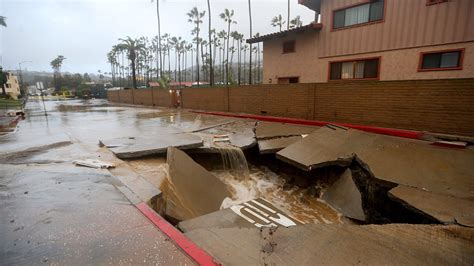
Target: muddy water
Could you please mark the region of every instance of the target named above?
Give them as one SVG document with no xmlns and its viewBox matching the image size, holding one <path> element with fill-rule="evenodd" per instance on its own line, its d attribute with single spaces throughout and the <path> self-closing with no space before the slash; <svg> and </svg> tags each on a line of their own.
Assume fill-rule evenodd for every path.
<svg viewBox="0 0 474 266">
<path fill-rule="evenodd" d="M 224 171 L 231 173 L 233 176 L 238 177 L 239 180 L 244 180 L 244 181 L 249 179 L 249 168 L 245 156 L 243 152 L 240 148 L 235 147 L 226 143 L 214 143 L 214 147 L 217 149 L 221 156 Z"/>
<path fill-rule="evenodd" d="M 225 208 L 260 197 L 265 198 L 292 217 L 304 223 L 341 223 L 340 215 L 325 203 L 312 196 L 308 195 L 307 190 L 296 187 L 285 191 L 283 188 L 285 180 L 277 174 L 264 167 L 251 166 L 249 170 L 250 172 L 248 179 L 244 179 L 227 171 L 212 171 L 215 175 L 229 186 L 233 194 L 233 199 L 225 199 L 221 208 Z"/>
<path fill-rule="evenodd" d="M 292 217 L 304 223 L 342 223 L 340 215 L 325 203 L 307 193 L 307 190 L 295 186 L 290 189 L 282 189 L 286 181 L 276 173 L 263 166 L 259 166 L 249 165 L 247 171 L 234 171 L 240 167 L 215 170 L 211 172 L 226 184 L 232 193 L 232 199 L 228 198 L 223 201 L 221 208 L 225 208 L 257 198 L 262 197 L 268 200 Z M 173 210 L 171 214 L 178 212 L 181 214 L 186 213 L 190 213 L 190 208 L 183 203 L 179 195 L 176 194 L 171 183 L 169 182 L 168 169 L 166 162 L 166 158 L 146 158 L 127 162 L 131 167 L 145 178 L 152 184 L 163 191 L 168 210 Z M 236 161 L 230 164 L 236 165 Z"/>
</svg>

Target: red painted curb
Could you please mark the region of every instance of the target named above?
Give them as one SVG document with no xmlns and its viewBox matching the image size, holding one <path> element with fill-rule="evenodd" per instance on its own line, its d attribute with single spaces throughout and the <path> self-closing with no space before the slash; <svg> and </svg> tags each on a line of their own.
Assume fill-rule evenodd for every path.
<svg viewBox="0 0 474 266">
<path fill-rule="evenodd" d="M 285 123 L 294 124 L 306 125 L 313 126 L 324 126 L 328 124 L 337 125 L 341 126 L 360 130 L 368 132 L 387 135 L 405 138 L 414 139 L 423 139 L 424 133 L 419 131 L 397 129 L 377 127 L 371 126 L 357 125 L 345 123 L 334 123 L 321 121 L 290 118 L 269 116 L 265 116 L 248 114 L 237 114 L 221 112 L 192 111 L 191 112 L 202 114 L 217 115 L 221 116 L 241 118 L 254 119 L 264 121 Z"/>
<path fill-rule="evenodd" d="M 215 265 L 221 265 L 215 261 L 213 257 L 200 248 L 194 243 L 191 241 L 163 218 L 156 213 L 153 209 L 149 207 L 146 203 L 143 202 L 136 205 L 135 206 L 159 229 L 171 239 L 187 254 L 195 261 L 200 265 L 208 266 Z"/>
</svg>

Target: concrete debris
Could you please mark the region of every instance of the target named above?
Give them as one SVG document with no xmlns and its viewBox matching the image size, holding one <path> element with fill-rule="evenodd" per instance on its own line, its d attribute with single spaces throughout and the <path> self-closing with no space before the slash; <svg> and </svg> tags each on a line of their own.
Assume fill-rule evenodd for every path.
<svg viewBox="0 0 474 266">
<path fill-rule="evenodd" d="M 446 224 L 454 224 L 456 223 L 465 226 L 474 227 L 474 201 L 452 197 L 406 186 L 400 185 L 389 191 L 389 195 L 395 199 L 398 200 L 412 208 L 431 216 L 440 222 Z"/>
<path fill-rule="evenodd" d="M 214 135 L 213 138 L 213 142 L 230 142 L 230 139 L 228 135 Z"/>
<path fill-rule="evenodd" d="M 260 154 L 264 154 L 275 153 L 300 140 L 304 137 L 300 136 L 290 136 L 292 137 L 287 137 L 275 138 L 258 140 L 258 145 Z"/>
<path fill-rule="evenodd" d="M 348 166 L 355 159 L 367 168 L 376 178 L 397 184 L 401 184 L 413 187 L 424 188 L 435 193 L 446 194 L 461 198 L 474 199 L 474 169 L 471 164 L 474 160 L 474 151 L 467 149 L 448 149 L 429 145 L 425 142 L 364 132 L 352 129 L 346 130 L 323 127 L 297 142 L 278 152 L 276 157 L 282 160 L 308 171 L 318 167 L 333 165 Z"/>
<path fill-rule="evenodd" d="M 98 160 L 94 159 L 86 159 L 84 160 L 77 160 L 73 161 L 73 164 L 81 166 L 84 166 L 94 168 L 106 169 L 116 167 L 112 164 L 108 163 Z"/>
<path fill-rule="evenodd" d="M 124 159 L 137 158 L 150 155 L 165 154 L 168 147 L 174 147 L 182 149 L 189 149 L 201 147 L 203 145 L 203 141 L 199 136 L 191 134 L 167 134 L 165 135 L 161 135 L 150 137 L 146 137 L 122 138 L 103 141 L 100 141 L 100 145 L 108 147 L 118 158 Z"/>
<path fill-rule="evenodd" d="M 300 136 L 304 134 L 309 134 L 318 129 L 319 127 L 310 126 L 306 126 L 291 124 L 260 121 L 256 127 L 256 136 L 258 140 L 262 139 L 278 137 Z"/>
<path fill-rule="evenodd" d="M 412 225 L 406 224 L 371 225 L 339 225 L 307 224 L 286 228 L 279 228 L 275 230 L 271 228 L 221 228 L 217 227 L 197 229 L 184 233 L 187 237 L 208 252 L 224 265 L 310 265 L 314 264 L 347 265 L 361 264 L 366 265 L 396 264 L 405 265 L 432 265 L 436 264 L 457 265 L 471 265 L 474 260 L 474 229 L 457 226 Z M 270 250 L 266 248 L 270 243 L 273 248 Z"/>
<path fill-rule="evenodd" d="M 183 232 L 187 232 L 198 229 L 208 228 L 254 227 L 260 228 L 263 227 L 274 227 L 279 226 L 288 227 L 303 224 L 280 210 L 268 201 L 262 198 L 259 198 L 254 200 L 248 201 L 241 204 L 235 205 L 225 209 L 192 219 L 184 221 L 179 223 L 178 226 Z"/>
<path fill-rule="evenodd" d="M 360 193 L 352 177 L 351 171 L 348 169 L 323 193 L 322 199 L 332 207 L 345 216 L 354 219 L 365 221 L 366 217 L 363 210 L 362 203 L 362 198 Z"/>
<path fill-rule="evenodd" d="M 193 218 L 219 210 L 223 200 L 231 195 L 226 185 L 211 173 L 195 162 L 186 154 L 182 151 L 171 146 L 168 150 L 167 160 L 169 167 L 168 193 L 164 193 L 169 197 L 167 200 L 166 213 L 168 216 L 180 221 Z"/>
</svg>

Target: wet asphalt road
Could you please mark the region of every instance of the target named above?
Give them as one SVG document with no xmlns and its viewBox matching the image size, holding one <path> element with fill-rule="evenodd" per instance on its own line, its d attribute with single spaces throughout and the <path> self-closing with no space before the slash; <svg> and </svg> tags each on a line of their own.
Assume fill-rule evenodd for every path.
<svg viewBox="0 0 474 266">
<path fill-rule="evenodd" d="M 90 264 L 149 264 L 176 265 L 193 264 L 192 260 L 183 253 L 144 217 L 117 188 L 122 183 L 108 171 L 74 166 L 71 161 L 79 159 L 97 158 L 102 154 L 97 141 L 102 138 L 123 137 L 145 133 L 152 134 L 179 131 L 170 124 L 179 124 L 181 128 L 194 128 L 201 125 L 196 125 L 193 119 L 181 119 L 181 115 L 190 116 L 196 115 L 178 113 L 155 119 L 143 119 L 155 116 L 157 110 L 114 106 L 109 106 L 104 100 L 48 101 L 46 105 L 49 115 L 45 117 L 40 102 L 32 101 L 27 104 L 26 119 L 20 122 L 17 132 L 0 137 L 0 265 L 71 264 L 75 265 Z M 171 111 L 164 109 L 157 111 L 163 114 Z"/>
</svg>

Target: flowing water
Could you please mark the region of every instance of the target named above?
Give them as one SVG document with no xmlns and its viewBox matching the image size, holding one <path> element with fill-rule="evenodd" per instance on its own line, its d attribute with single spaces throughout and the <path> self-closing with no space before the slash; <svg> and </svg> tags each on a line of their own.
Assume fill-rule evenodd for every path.
<svg viewBox="0 0 474 266">
<path fill-rule="evenodd" d="M 226 143 L 214 143 L 214 146 L 220 153 L 223 165 L 223 169 L 231 173 L 240 180 L 249 180 L 249 169 L 247 161 L 243 152 L 240 148 L 231 145 Z"/>
</svg>

